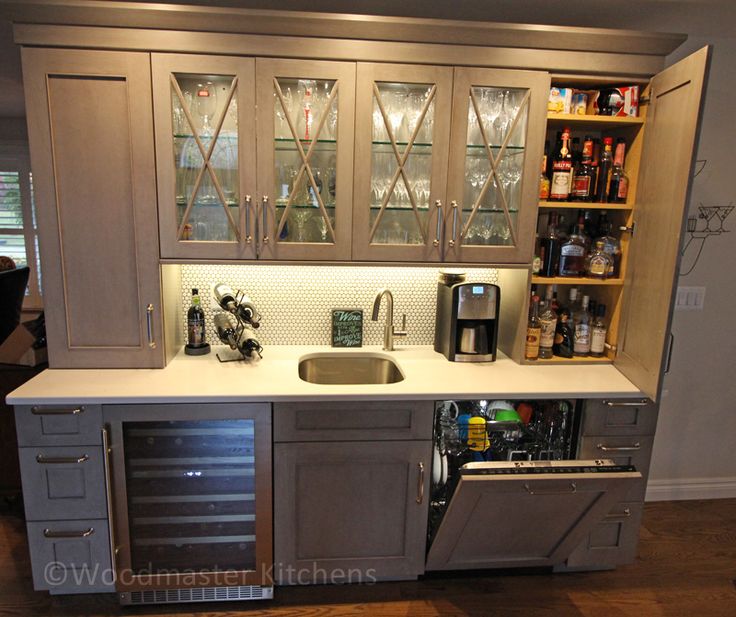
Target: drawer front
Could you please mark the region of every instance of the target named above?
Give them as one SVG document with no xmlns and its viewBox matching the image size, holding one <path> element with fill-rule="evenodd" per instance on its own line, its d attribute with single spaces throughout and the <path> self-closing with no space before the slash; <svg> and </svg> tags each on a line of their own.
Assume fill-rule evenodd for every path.
<svg viewBox="0 0 736 617">
<path fill-rule="evenodd" d="M 582 434 L 587 435 L 654 435 L 656 429 L 658 406 L 647 399 L 624 400 L 607 399 L 597 400 L 586 400 L 583 416 Z"/>
<path fill-rule="evenodd" d="M 432 438 L 434 406 L 433 401 L 375 401 L 367 402 L 345 401 L 347 402 L 281 403 L 274 404 L 274 442 L 394 440 L 428 440 Z"/>
<path fill-rule="evenodd" d="M 26 523 L 31 557 L 34 588 L 60 594 L 115 592 L 114 579 L 110 555 L 110 546 L 107 520 L 89 519 L 70 521 L 43 521 Z"/>
<path fill-rule="evenodd" d="M 572 552 L 567 560 L 566 565 L 571 568 L 589 567 L 594 568 L 608 568 L 631 563 L 636 559 L 640 525 L 643 513 L 643 503 L 620 503 L 597 525 L 580 545 Z"/>
<path fill-rule="evenodd" d="M 107 518 L 106 509 L 104 474 L 102 455 L 102 448 L 98 446 L 77 446 L 73 447 L 19 448 L 19 454 L 26 519 L 30 521 L 45 520 L 61 520 L 79 518 Z"/>
<path fill-rule="evenodd" d="M 642 480 L 629 490 L 623 500 L 629 502 L 640 502 L 644 499 L 654 437 L 650 436 L 639 436 L 629 437 L 598 435 L 587 435 L 581 438 L 577 458 L 582 460 L 593 459 L 609 459 L 620 465 L 632 465 L 642 474 Z"/>
<path fill-rule="evenodd" d="M 88 405 L 57 405 L 15 406 L 15 413 L 19 447 L 36 446 L 93 445 L 101 444 L 102 413 L 100 405 Z"/>
</svg>

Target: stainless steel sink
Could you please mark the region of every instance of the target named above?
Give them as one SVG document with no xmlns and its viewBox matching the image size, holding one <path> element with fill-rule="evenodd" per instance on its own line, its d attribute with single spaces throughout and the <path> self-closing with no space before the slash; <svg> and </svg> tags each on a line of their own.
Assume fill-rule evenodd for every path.
<svg viewBox="0 0 736 617">
<path fill-rule="evenodd" d="M 400 368 L 390 357 L 379 354 L 355 354 L 333 353 L 312 356 L 301 359 L 298 366 L 300 378 L 305 381 L 318 384 L 389 384 L 404 381 L 404 376 Z"/>
</svg>

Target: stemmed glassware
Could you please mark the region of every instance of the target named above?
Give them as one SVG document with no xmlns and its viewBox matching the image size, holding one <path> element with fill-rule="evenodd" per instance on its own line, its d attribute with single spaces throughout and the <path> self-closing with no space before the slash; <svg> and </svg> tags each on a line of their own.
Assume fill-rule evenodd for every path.
<svg viewBox="0 0 736 617">
<path fill-rule="evenodd" d="M 196 94 L 196 110 L 201 119 L 201 125 L 200 136 L 211 136 L 213 133 L 212 121 L 217 109 L 217 96 L 215 86 L 210 80 L 203 84 L 198 84 Z"/>
</svg>

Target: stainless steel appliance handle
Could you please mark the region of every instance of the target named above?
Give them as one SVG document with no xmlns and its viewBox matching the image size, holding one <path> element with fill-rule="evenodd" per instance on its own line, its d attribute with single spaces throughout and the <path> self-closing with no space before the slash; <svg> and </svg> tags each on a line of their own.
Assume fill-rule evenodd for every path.
<svg viewBox="0 0 736 617">
<path fill-rule="evenodd" d="M 631 517 L 632 514 L 630 508 L 624 508 L 622 512 L 614 513 L 610 513 L 603 518 L 608 519 L 623 519 Z"/>
<path fill-rule="evenodd" d="M 416 500 L 417 505 L 423 503 L 424 494 L 424 490 L 425 468 L 423 462 L 418 462 L 418 469 L 419 470 L 418 477 L 418 492 Z"/>
<path fill-rule="evenodd" d="M 457 232 L 458 212 L 458 206 L 457 201 L 453 200 L 451 203 L 452 211 L 452 228 L 451 237 L 448 243 L 450 247 L 454 247 L 456 239 Z"/>
<path fill-rule="evenodd" d="M 85 407 L 81 406 L 72 408 L 63 408 L 59 407 L 55 408 L 47 408 L 35 406 L 31 408 L 31 413 L 34 415 L 77 415 L 85 411 Z"/>
<path fill-rule="evenodd" d="M 95 530 L 92 526 L 87 529 L 82 531 L 53 531 L 47 528 L 43 532 L 44 537 L 49 538 L 83 538 L 88 537 L 93 534 Z"/>
<path fill-rule="evenodd" d="M 438 247 L 441 241 L 442 223 L 442 204 L 441 200 L 436 200 L 435 203 L 437 217 L 436 236 L 433 242 L 433 246 Z"/>
<path fill-rule="evenodd" d="M 105 480 L 106 502 L 106 507 L 108 519 L 108 535 L 111 559 L 113 570 L 117 572 L 116 561 L 117 552 L 114 533 L 114 514 L 112 500 L 112 481 L 110 461 L 110 453 L 111 453 L 107 428 L 103 427 L 101 430 L 102 435 L 103 453 L 103 464 Z"/>
<path fill-rule="evenodd" d="M 648 399 L 638 399 L 634 401 L 621 401 L 603 400 L 604 404 L 610 407 L 637 407 L 648 404 Z"/>
<path fill-rule="evenodd" d="M 575 482 L 570 482 L 568 489 L 564 490 L 560 490 L 538 491 L 533 490 L 528 483 L 523 484 L 525 489 L 530 495 L 544 495 L 567 494 L 571 494 L 576 493 L 577 489 Z"/>
<path fill-rule="evenodd" d="M 637 442 L 630 446 L 608 446 L 601 443 L 597 444 L 596 448 L 602 451 L 608 452 L 619 451 L 637 451 L 641 449 L 641 443 Z"/>
<path fill-rule="evenodd" d="M 245 240 L 246 244 L 252 244 L 252 236 L 250 230 L 250 216 L 251 204 L 252 200 L 251 195 L 246 195 L 244 204 L 245 216 Z"/>
<path fill-rule="evenodd" d="M 262 236 L 262 244 L 264 245 L 268 244 L 270 240 L 268 234 L 268 211 L 269 197 L 266 195 L 262 195 L 262 231 L 261 229 Z"/>
<path fill-rule="evenodd" d="M 87 454 L 77 457 L 73 456 L 69 457 L 46 457 L 39 453 L 36 457 L 36 461 L 40 464 L 80 464 L 85 462 L 90 459 Z"/>
<path fill-rule="evenodd" d="M 154 307 L 153 304 L 149 303 L 146 308 L 147 333 L 148 339 L 148 344 L 149 348 L 154 349 L 156 348 L 156 343 L 153 337 L 153 321 L 152 323 Z"/>
</svg>

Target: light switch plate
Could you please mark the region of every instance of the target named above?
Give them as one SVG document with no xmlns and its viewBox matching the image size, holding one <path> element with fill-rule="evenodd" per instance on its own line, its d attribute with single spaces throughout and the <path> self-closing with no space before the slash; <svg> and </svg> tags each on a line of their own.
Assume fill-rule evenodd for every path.
<svg viewBox="0 0 736 617">
<path fill-rule="evenodd" d="M 703 310 L 706 287 L 685 287 L 679 286 L 677 292 L 675 306 L 675 310 Z"/>
</svg>

